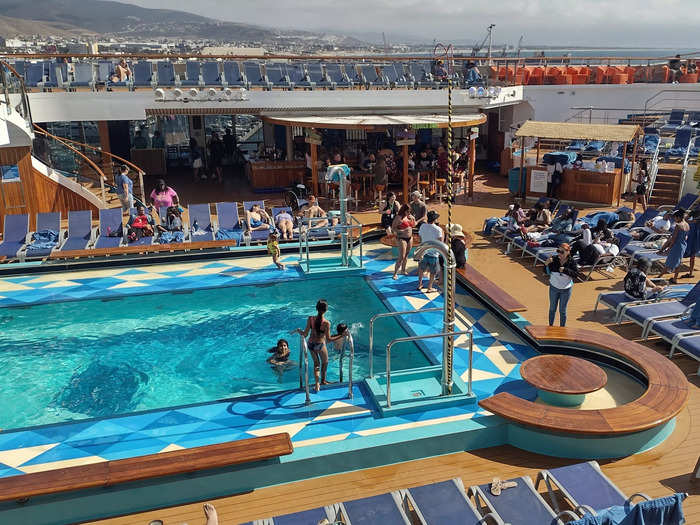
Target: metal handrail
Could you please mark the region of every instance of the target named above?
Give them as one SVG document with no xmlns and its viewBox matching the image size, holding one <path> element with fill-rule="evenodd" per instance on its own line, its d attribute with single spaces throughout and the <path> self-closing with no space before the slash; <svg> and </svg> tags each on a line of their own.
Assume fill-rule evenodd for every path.
<svg viewBox="0 0 700 525">
<path fill-rule="evenodd" d="M 690 156 L 690 152 L 692 148 L 693 143 L 692 136 L 689 141 L 685 156 L 682 170 L 681 175 L 681 179 L 679 184 L 678 193 L 676 200 L 676 202 L 679 202 L 683 193 L 683 188 L 685 184 L 685 179 L 687 174 L 689 163 Z"/>
<path fill-rule="evenodd" d="M 299 388 L 305 390 L 305 405 L 310 405 L 309 378 L 308 348 L 304 335 L 300 332 L 299 368 Z M 303 367 L 303 374 L 302 371 L 302 365 Z"/>
<path fill-rule="evenodd" d="M 360 249 L 360 267 L 363 267 L 362 254 L 362 224 L 350 214 L 345 215 L 350 218 L 351 221 L 355 220 L 358 224 L 338 224 L 330 227 L 331 217 L 329 216 L 308 218 L 309 217 L 300 217 L 300 232 L 298 237 L 299 243 L 299 261 L 301 262 L 304 258 L 303 253 L 305 247 L 307 272 L 310 272 L 310 257 L 309 232 L 326 230 L 334 232 L 338 230 L 342 233 L 359 229 Z M 310 225 L 314 222 L 320 222 L 325 220 L 329 222 L 329 226 L 317 227 L 308 227 L 302 232 L 301 226 L 306 224 Z M 353 240 L 347 239 L 348 242 L 352 252 Z M 341 234 L 341 243 L 343 238 Z"/>
<path fill-rule="evenodd" d="M 473 335 L 471 329 L 463 331 L 442 332 L 444 333 L 416 336 L 412 336 L 395 339 L 388 343 L 386 351 L 386 381 L 387 403 L 387 408 L 391 408 L 391 367 L 390 363 L 391 355 L 391 349 L 394 344 L 418 340 L 422 340 L 440 337 L 440 338 L 451 337 L 462 335 L 469 335 L 469 354 L 468 363 L 469 361 L 467 388 L 467 394 L 472 396 L 473 343 Z"/>
<path fill-rule="evenodd" d="M 101 148 L 63 137 L 60 137 L 62 141 L 82 147 L 87 148 L 114 159 L 119 162 L 124 164 L 134 170 L 138 174 L 141 193 L 143 202 L 146 202 L 145 188 L 143 182 L 143 176 L 146 172 L 135 164 L 117 155 L 105 151 Z M 47 131 L 36 124 L 33 124 L 34 128 L 41 131 L 45 132 Z"/>
<path fill-rule="evenodd" d="M 660 148 L 661 141 L 659 138 L 652 160 L 650 168 L 650 184 L 648 196 L 648 200 L 651 200 L 651 198 L 653 191 L 658 172 L 658 160 Z"/>
<path fill-rule="evenodd" d="M 404 315 L 443 311 L 444 307 L 434 307 L 432 308 L 403 311 L 385 312 L 374 315 L 369 322 L 369 378 L 373 377 L 373 346 L 374 338 L 373 333 L 374 323 L 377 319 L 381 318 L 394 317 Z"/>
</svg>

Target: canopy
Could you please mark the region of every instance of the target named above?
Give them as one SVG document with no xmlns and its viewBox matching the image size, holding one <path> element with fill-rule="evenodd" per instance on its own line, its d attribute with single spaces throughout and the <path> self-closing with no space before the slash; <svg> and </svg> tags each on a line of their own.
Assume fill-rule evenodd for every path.
<svg viewBox="0 0 700 525">
<path fill-rule="evenodd" d="M 409 127 L 414 129 L 429 128 L 447 128 L 448 124 L 447 114 L 427 114 L 425 115 L 357 115 L 335 116 L 322 115 L 306 116 L 264 116 L 263 120 L 270 123 L 288 126 L 297 126 L 311 128 L 348 129 L 383 130 L 390 127 L 397 126 Z M 474 114 L 460 114 L 452 116 L 452 127 L 463 127 L 476 126 L 486 121 L 486 116 L 480 113 Z"/>
<path fill-rule="evenodd" d="M 626 142 L 630 141 L 641 132 L 641 128 L 636 125 L 583 124 L 563 122 L 526 121 L 515 133 L 515 137 L 533 137 L 551 139 L 574 140 L 578 139 Z"/>
</svg>

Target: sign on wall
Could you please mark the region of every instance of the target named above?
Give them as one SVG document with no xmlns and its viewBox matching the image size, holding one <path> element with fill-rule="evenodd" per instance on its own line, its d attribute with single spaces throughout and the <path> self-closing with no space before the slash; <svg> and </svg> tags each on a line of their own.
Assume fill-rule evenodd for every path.
<svg viewBox="0 0 700 525">
<path fill-rule="evenodd" d="M 546 170 L 531 170 L 530 179 L 530 193 L 547 193 L 547 181 L 548 175 Z"/>
</svg>

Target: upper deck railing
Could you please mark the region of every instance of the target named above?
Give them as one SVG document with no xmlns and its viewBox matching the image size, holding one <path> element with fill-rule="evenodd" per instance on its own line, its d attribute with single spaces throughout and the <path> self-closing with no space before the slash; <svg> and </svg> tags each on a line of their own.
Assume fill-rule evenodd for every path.
<svg viewBox="0 0 700 525">
<path fill-rule="evenodd" d="M 175 55 L 153 54 L 20 54 L 4 55 L 24 77 L 27 87 L 48 90 L 64 88 L 74 90 L 87 87 L 98 90 L 102 85 L 108 89 L 194 86 L 292 89 L 377 88 L 441 88 L 447 85 L 445 72 L 449 71 L 454 84 L 460 87 L 475 85 L 534 85 L 668 83 L 675 78 L 669 66 L 670 57 L 551 56 L 507 57 L 457 56 L 451 58 L 447 68 L 437 68 L 433 58 L 425 55 L 306 55 L 270 54 L 259 57 L 212 54 L 183 54 Z M 697 66 L 700 56 L 687 56 L 681 59 L 681 69 L 676 78 L 681 83 L 698 83 Z M 122 58 L 129 64 L 129 78 L 114 82 L 115 65 Z M 481 77 L 481 82 L 468 81 L 468 68 L 476 65 Z"/>
</svg>

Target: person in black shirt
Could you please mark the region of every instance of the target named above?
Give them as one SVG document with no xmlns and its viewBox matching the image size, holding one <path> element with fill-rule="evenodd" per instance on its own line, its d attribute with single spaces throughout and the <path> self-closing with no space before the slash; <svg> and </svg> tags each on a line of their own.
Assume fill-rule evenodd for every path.
<svg viewBox="0 0 700 525">
<path fill-rule="evenodd" d="M 399 204 L 396 200 L 396 196 L 394 192 L 389 192 L 387 195 L 387 199 L 383 209 L 381 213 L 381 223 L 382 227 L 386 229 L 388 234 L 394 219 L 398 213 L 400 207 Z"/>
<path fill-rule="evenodd" d="M 681 62 L 681 57 L 677 54 L 674 59 L 671 59 L 668 66 L 671 74 L 671 79 L 670 79 L 672 83 L 677 83 L 678 79 L 682 75 Z"/>
<path fill-rule="evenodd" d="M 209 146 L 212 174 L 216 176 L 219 183 L 223 182 L 222 168 L 222 164 L 225 151 L 224 143 L 220 140 L 217 132 L 213 132 L 211 138 Z"/>
<path fill-rule="evenodd" d="M 573 279 L 577 276 L 579 268 L 575 261 L 570 255 L 570 247 L 567 243 L 563 243 L 557 248 L 557 253 L 548 259 L 545 264 L 547 273 L 550 277 L 549 288 L 549 297 L 550 301 L 549 314 L 549 325 L 553 326 L 558 304 L 560 319 L 560 326 L 565 326 L 567 318 L 567 306 L 570 298 L 573 285 Z"/>
<path fill-rule="evenodd" d="M 608 227 L 607 221 L 601 217 L 598 221 L 595 227 L 591 229 L 591 233 L 593 241 L 600 240 L 608 242 L 612 242 L 614 239 L 614 235 Z"/>
<path fill-rule="evenodd" d="M 458 224 L 453 224 L 451 228 L 451 248 L 455 258 L 456 268 L 461 269 L 465 269 L 466 259 L 466 244 L 465 237 L 462 226 Z"/>
</svg>

